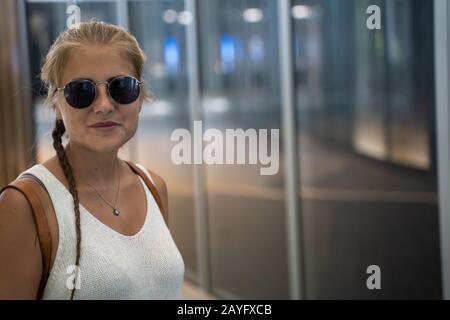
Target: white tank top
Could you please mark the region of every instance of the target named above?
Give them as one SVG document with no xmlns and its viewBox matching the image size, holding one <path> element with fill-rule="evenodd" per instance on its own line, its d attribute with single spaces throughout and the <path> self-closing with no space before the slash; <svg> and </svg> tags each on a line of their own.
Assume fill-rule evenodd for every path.
<svg viewBox="0 0 450 320">
<path fill-rule="evenodd" d="M 144 187 L 147 200 L 147 212 L 144 225 L 138 233 L 132 236 L 126 236 L 116 231 L 104 224 L 90 213 L 80 203 L 81 233 L 82 231 L 80 266 L 79 289 L 75 291 L 74 299 L 181 299 L 184 274 L 185 268 L 183 259 L 174 241 L 155 200 L 143 180 L 139 178 Z M 70 299 L 74 277 L 76 250 L 75 216 L 73 206 L 73 197 L 67 189 L 45 166 L 38 164 L 21 173 L 31 173 L 40 179 L 47 188 L 55 210 L 59 228 L 59 241 L 56 255 L 42 299 Z M 138 164 L 138 167 L 144 171 L 151 180 L 151 177 L 143 166 Z"/>
</svg>

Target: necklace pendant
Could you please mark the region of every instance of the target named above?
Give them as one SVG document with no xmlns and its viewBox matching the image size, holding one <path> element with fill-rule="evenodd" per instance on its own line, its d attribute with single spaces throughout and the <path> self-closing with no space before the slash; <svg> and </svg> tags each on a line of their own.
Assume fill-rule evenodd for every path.
<svg viewBox="0 0 450 320">
<path fill-rule="evenodd" d="M 119 216 L 120 215 L 120 211 L 116 208 L 114 208 L 113 213 L 115 216 Z"/>
</svg>

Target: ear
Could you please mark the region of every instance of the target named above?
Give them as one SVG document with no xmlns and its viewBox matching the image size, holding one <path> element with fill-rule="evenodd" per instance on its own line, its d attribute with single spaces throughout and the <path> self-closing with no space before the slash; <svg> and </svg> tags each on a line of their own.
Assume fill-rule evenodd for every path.
<svg viewBox="0 0 450 320">
<path fill-rule="evenodd" d="M 143 106 L 144 100 L 144 99 L 142 96 L 140 99 L 139 109 L 138 110 L 138 114 L 140 114 Z"/>
</svg>

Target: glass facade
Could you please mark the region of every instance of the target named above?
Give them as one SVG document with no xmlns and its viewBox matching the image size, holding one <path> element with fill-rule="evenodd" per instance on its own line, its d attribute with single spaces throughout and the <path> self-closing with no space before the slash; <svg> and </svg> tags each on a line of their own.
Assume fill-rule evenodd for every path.
<svg viewBox="0 0 450 320">
<path fill-rule="evenodd" d="M 433 16 L 433 3 L 418 0 L 380 1 L 347 0 L 343 1 L 311 0 L 307 1 L 294 1 L 294 10 L 309 13 L 294 20 L 296 94 L 299 128 L 301 211 L 304 221 L 304 233 L 307 298 L 439 298 L 441 294 L 440 279 L 438 205 L 435 154 Z M 369 30 L 366 26 L 367 15 L 361 14 L 372 4 L 378 4 L 382 8 L 383 22 L 381 30 Z M 367 266 L 379 265 L 384 276 L 381 292 L 366 290 Z"/>
<path fill-rule="evenodd" d="M 291 0 L 292 32 L 291 50 L 293 54 L 294 96 L 297 127 L 300 209 L 303 250 L 299 249 L 303 262 L 304 294 L 307 299 L 338 298 L 441 298 L 441 291 L 435 126 L 433 1 L 412 0 Z M 280 130 L 279 169 L 275 175 L 262 176 L 258 165 L 203 165 L 206 209 L 209 220 L 208 230 L 197 230 L 192 165 L 177 166 L 171 160 L 171 134 L 176 129 L 191 129 L 186 28 L 192 19 L 184 0 L 100 1 L 27 1 L 28 36 L 37 128 L 38 163 L 52 155 L 51 138 L 54 116 L 43 105 L 39 70 L 47 50 L 59 33 L 66 29 L 67 6 L 75 2 L 80 6 L 82 22 L 95 19 L 125 26 L 135 35 L 149 58 L 144 77 L 156 99 L 144 106 L 137 135 L 121 151 L 122 156 L 154 170 L 166 180 L 169 192 L 170 216 L 173 237 L 185 261 L 187 278 L 199 283 L 197 236 L 200 231 L 206 231 L 210 241 L 211 288 L 214 294 L 222 298 L 267 299 L 289 299 L 289 285 L 286 215 L 286 177 L 282 98 L 280 75 L 278 0 L 196 0 L 201 113 L 204 129 Z M 382 290 L 367 290 L 367 267 L 379 265 L 382 273 Z M 369 30 L 366 25 L 369 5 L 377 5 L 381 8 L 382 30 Z M 249 140 L 243 146 L 249 152 Z"/>
<path fill-rule="evenodd" d="M 281 127 L 280 86 L 278 67 L 277 1 L 235 1 L 203 0 L 199 3 L 199 29 L 209 32 L 199 32 L 203 118 L 205 129 L 215 128 L 223 132 L 228 128 L 239 128 L 245 130 L 276 129 Z M 212 278 L 213 291 L 222 296 L 250 299 L 289 298 L 288 289 L 285 222 L 283 165 L 275 176 L 261 176 L 259 166 L 253 165 L 233 165 L 221 166 L 215 165 L 206 167 L 207 200 L 210 223 Z M 248 153 L 251 147 L 248 140 L 245 149 Z M 283 159 L 283 151 L 281 147 L 279 157 Z"/>
</svg>

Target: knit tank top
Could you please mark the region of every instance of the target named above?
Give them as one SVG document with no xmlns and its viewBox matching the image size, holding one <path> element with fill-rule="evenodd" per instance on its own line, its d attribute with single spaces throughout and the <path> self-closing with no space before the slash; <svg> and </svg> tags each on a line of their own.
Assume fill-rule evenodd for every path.
<svg viewBox="0 0 450 320">
<path fill-rule="evenodd" d="M 184 274 L 185 268 L 183 259 L 174 241 L 157 204 L 142 178 L 138 177 L 144 187 L 147 201 L 147 211 L 144 225 L 134 236 L 126 236 L 116 231 L 104 224 L 89 212 L 80 203 L 80 223 L 82 236 L 81 243 L 81 256 L 78 270 L 75 266 L 76 252 L 76 240 L 75 217 L 73 205 L 73 198 L 69 191 L 45 166 L 38 164 L 21 173 L 29 173 L 34 175 L 42 181 L 48 191 L 54 207 L 59 228 L 59 241 L 56 256 L 43 295 L 43 299 L 70 299 L 75 277 L 75 270 L 79 271 L 74 299 L 93 299 L 97 300 L 110 299 L 153 299 L 157 300 L 170 299 L 181 299 Z M 143 165 L 137 165 L 152 179 Z"/>
</svg>

